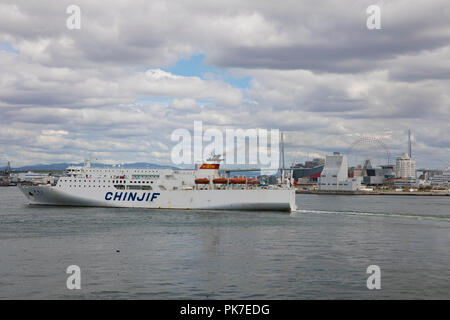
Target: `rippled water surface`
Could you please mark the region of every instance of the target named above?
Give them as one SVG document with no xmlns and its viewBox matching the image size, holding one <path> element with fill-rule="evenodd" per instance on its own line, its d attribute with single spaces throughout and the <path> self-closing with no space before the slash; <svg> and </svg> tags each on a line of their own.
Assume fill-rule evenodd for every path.
<svg viewBox="0 0 450 320">
<path fill-rule="evenodd" d="M 297 195 L 298 211 L 291 214 L 272 212 L 184 211 L 132 209 L 28 206 L 17 188 L 0 188 L 0 299 L 41 299 L 119 299 L 331 299 L 398 299 L 402 298 L 423 299 L 450 299 L 450 197 L 372 196 Z M 66 285 L 66 267 L 77 264 L 81 269 L 81 290 L 67 290 Z M 368 290 L 366 268 L 374 264 L 381 268 L 381 290 Z"/>
</svg>

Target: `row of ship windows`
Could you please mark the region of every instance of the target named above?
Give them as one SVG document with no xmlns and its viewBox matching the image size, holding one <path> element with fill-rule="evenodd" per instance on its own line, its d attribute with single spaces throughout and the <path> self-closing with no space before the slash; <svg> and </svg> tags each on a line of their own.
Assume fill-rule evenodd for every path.
<svg viewBox="0 0 450 320">
<path fill-rule="evenodd" d="M 82 172 L 106 172 L 104 171 L 111 172 L 125 172 L 121 170 L 108 169 L 98 170 L 93 169 L 95 170 L 90 169 L 84 170 L 83 171 L 79 169 L 69 169 L 68 171 L 69 173 Z M 136 173 L 157 173 L 160 171 L 150 170 L 134 170 L 131 172 Z"/>
<path fill-rule="evenodd" d="M 130 181 L 127 183 L 133 183 L 146 184 L 153 183 L 153 181 Z M 126 183 L 126 181 L 122 180 L 112 180 L 113 184 L 114 183 Z M 91 183 L 91 180 L 83 180 L 85 183 L 86 182 Z M 64 182 L 72 182 L 69 178 L 69 180 L 65 179 Z M 100 180 L 98 180 L 98 183 L 101 183 L 102 181 Z M 92 180 L 93 183 L 97 182 L 95 181 L 97 180 Z M 106 183 L 106 180 L 104 180 L 103 179 L 103 183 Z M 108 184 L 109 182 L 110 184 L 111 180 L 108 180 Z M 82 180 L 79 180 L 78 181 L 79 182 L 83 182 L 82 181 Z M 77 182 L 76 180 L 73 180 L 73 182 Z"/>
<path fill-rule="evenodd" d="M 126 185 L 126 189 L 131 190 L 152 190 L 152 187 L 150 186 L 142 186 L 128 185 L 127 187 Z M 115 185 L 113 186 L 117 189 L 124 190 L 125 188 L 125 186 L 123 185 Z M 84 187 L 85 188 L 89 188 L 92 186 L 90 185 L 78 185 L 79 189 L 80 188 Z M 102 187 L 101 185 L 95 186 L 94 185 L 91 187 L 96 187 L 100 188 Z M 111 186 L 107 186 L 103 185 L 103 189 L 104 188 L 108 188 Z M 73 187 L 76 188 L 77 186 L 77 185 L 73 185 Z M 72 185 L 69 185 L 70 189 L 72 186 Z M 57 186 L 61 187 L 63 186 L 59 185 Z"/>
<path fill-rule="evenodd" d="M 72 180 L 70 180 L 65 179 L 64 182 L 72 182 L 72 181 Z M 88 182 L 91 183 L 91 181 L 91 180 L 82 180 L 84 181 L 84 182 Z M 93 184 L 94 183 L 97 181 L 94 180 L 92 180 Z M 77 180 L 74 180 L 73 181 L 73 182 L 76 182 L 77 182 L 78 181 Z M 99 183 L 101 183 L 102 181 L 100 180 L 98 180 Z M 104 183 L 106 183 L 106 180 L 103 180 L 103 182 Z M 79 183 L 80 182 L 81 182 L 83 181 L 81 180 L 78 180 Z M 109 183 L 112 181 L 108 180 L 108 184 Z"/>
<path fill-rule="evenodd" d="M 321 183 L 318 185 L 332 185 L 334 186 L 338 184 L 334 183 Z M 339 185 L 347 185 L 350 183 L 348 182 L 343 182 L 339 183 Z"/>
<path fill-rule="evenodd" d="M 140 183 L 144 184 L 147 183 L 145 184 L 153 183 L 153 181 L 128 181 L 128 183 L 137 183 L 141 184 Z M 126 183 L 126 181 L 122 180 L 113 180 L 113 183 Z"/>
<path fill-rule="evenodd" d="M 86 187 L 90 188 L 91 186 L 92 185 L 78 185 L 78 187 Z M 101 188 L 102 186 L 100 185 L 95 186 L 93 185 L 92 187 L 97 187 Z M 107 186 L 103 185 L 103 189 L 104 188 L 110 187 L 111 186 Z M 59 187 L 62 187 L 62 185 L 58 184 Z M 77 187 L 77 185 L 73 185 L 73 187 Z M 72 185 L 69 185 L 69 187 L 72 187 Z"/>
<path fill-rule="evenodd" d="M 137 179 L 142 178 L 140 179 L 158 178 L 161 176 L 159 175 L 132 175 L 134 179 Z M 69 177 L 75 177 L 73 178 L 82 177 L 90 178 L 93 176 L 89 175 L 84 175 L 71 174 L 73 175 L 69 175 Z M 105 175 L 103 175 L 103 178 L 117 178 L 117 176 Z M 96 175 L 96 177 L 101 178 L 102 178 L 101 175 Z"/>
</svg>

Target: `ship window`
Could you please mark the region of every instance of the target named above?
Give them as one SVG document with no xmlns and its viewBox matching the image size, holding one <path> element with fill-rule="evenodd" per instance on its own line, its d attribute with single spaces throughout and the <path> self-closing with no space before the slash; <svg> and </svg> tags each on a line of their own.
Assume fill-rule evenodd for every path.
<svg viewBox="0 0 450 320">
<path fill-rule="evenodd" d="M 140 187 L 139 186 L 129 185 L 128 184 L 127 189 L 132 190 L 140 190 Z"/>
</svg>

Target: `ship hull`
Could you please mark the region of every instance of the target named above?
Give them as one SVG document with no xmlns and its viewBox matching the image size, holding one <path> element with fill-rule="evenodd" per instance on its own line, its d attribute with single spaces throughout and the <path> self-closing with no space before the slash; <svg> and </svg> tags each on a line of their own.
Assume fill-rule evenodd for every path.
<svg viewBox="0 0 450 320">
<path fill-rule="evenodd" d="M 19 188 L 28 199 L 30 204 L 49 205 L 72 206 L 116 207 L 167 209 L 201 209 L 230 210 L 285 211 L 289 212 L 296 209 L 295 200 L 295 190 L 289 189 L 251 189 L 229 190 L 183 190 L 161 191 L 156 192 L 140 190 L 118 190 L 88 188 L 75 190 L 64 189 L 48 185 L 38 186 L 19 186 Z"/>
</svg>

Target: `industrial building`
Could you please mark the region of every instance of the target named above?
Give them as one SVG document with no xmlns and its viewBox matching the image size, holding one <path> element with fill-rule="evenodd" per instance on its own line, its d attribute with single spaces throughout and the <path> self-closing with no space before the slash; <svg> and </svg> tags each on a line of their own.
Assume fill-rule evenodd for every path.
<svg viewBox="0 0 450 320">
<path fill-rule="evenodd" d="M 357 177 L 349 178 L 348 171 L 348 161 L 346 155 L 342 155 L 338 152 L 334 152 L 334 155 L 327 155 L 325 161 L 325 165 L 323 170 L 318 180 L 318 186 L 319 190 L 336 191 L 355 191 L 361 189 L 361 177 Z"/>
<path fill-rule="evenodd" d="M 450 186 L 450 167 L 447 167 L 443 172 L 441 175 L 434 175 L 431 179 L 431 185 L 434 186 Z"/>
<path fill-rule="evenodd" d="M 394 166 L 392 165 L 383 165 L 381 166 L 376 168 L 366 167 L 366 169 L 362 171 L 364 172 L 362 183 L 365 185 L 381 185 L 387 180 L 395 178 L 395 173 Z"/>
<path fill-rule="evenodd" d="M 395 179 L 393 185 L 396 188 L 404 188 L 409 186 L 410 187 L 415 187 L 417 183 L 417 178 L 407 177 L 405 178 Z"/>
</svg>

